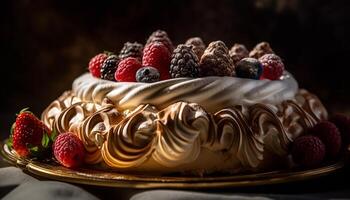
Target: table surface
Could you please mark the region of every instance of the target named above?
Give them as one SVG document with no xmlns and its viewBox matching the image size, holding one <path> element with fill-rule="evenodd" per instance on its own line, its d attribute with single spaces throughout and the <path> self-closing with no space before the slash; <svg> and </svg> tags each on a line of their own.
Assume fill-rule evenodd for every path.
<svg viewBox="0 0 350 200">
<path fill-rule="evenodd" d="M 280 196 L 309 197 L 321 197 L 326 198 L 330 197 L 335 198 L 350 198 L 350 169 L 348 164 L 346 167 L 334 173 L 327 176 L 309 180 L 283 184 L 249 187 L 218 189 L 192 190 L 187 191 L 195 191 L 216 194 L 256 194 L 269 196 L 274 195 Z M 133 195 L 144 191 L 148 191 L 150 190 L 132 189 L 126 189 L 103 187 L 87 185 L 77 185 L 92 194 L 102 199 L 107 199 L 108 197 L 115 196 L 119 199 L 129 199 Z M 0 198 L 2 197 L 12 190 L 16 186 L 8 188 L 0 188 Z M 1 160 L 0 163 L 0 167 L 5 167 L 10 165 Z"/>
</svg>

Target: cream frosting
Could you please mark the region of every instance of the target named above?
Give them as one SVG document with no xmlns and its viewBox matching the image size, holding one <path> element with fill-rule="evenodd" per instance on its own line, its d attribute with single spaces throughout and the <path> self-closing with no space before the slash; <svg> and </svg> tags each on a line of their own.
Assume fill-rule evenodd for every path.
<svg viewBox="0 0 350 200">
<path fill-rule="evenodd" d="M 300 90 L 291 100 L 285 100 L 275 105 L 258 103 L 250 105 L 237 105 L 218 110 L 214 113 L 206 111 L 203 107 L 196 103 L 190 103 L 179 101 L 161 109 L 149 104 L 142 104 L 130 111 L 124 112 L 111 101 L 104 100 L 99 104 L 79 99 L 74 92 L 66 92 L 57 100 L 52 103 L 42 114 L 43 121 L 51 128 L 55 127 L 60 132 L 71 131 L 77 134 L 82 140 L 88 153 L 86 162 L 90 164 L 105 163 L 110 167 L 122 171 L 150 172 L 159 174 L 188 171 L 198 173 L 209 173 L 215 171 L 237 172 L 249 170 L 258 170 L 275 164 L 276 160 L 270 160 L 269 157 L 276 156 L 284 159 L 288 154 L 289 145 L 295 138 L 318 121 L 327 118 L 327 113 L 320 101 L 313 95 L 304 90 Z"/>
<path fill-rule="evenodd" d="M 290 73 L 286 72 L 281 80 L 272 81 L 268 80 L 256 80 L 233 77 L 206 77 L 193 79 L 187 78 L 181 78 L 171 79 L 153 83 L 117 82 L 113 82 L 96 78 L 88 73 L 82 75 L 75 80 L 73 84 L 72 91 L 80 100 L 100 104 L 107 98 L 114 103 L 119 110 L 134 109 L 142 104 L 150 104 L 155 106 L 160 110 L 176 102 L 182 101 L 200 104 L 207 112 L 215 112 L 221 109 L 238 105 L 251 105 L 259 103 L 276 105 L 286 100 L 294 99 L 295 95 L 298 90 L 298 85 L 296 81 Z"/>
</svg>

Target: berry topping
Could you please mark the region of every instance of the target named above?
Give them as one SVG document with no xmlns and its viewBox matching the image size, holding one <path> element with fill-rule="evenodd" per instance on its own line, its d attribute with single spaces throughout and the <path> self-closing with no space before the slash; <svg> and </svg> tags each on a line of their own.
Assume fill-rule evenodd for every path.
<svg viewBox="0 0 350 200">
<path fill-rule="evenodd" d="M 136 73 L 142 66 L 140 62 L 137 58 L 129 57 L 121 61 L 120 62 L 117 69 L 115 73 L 115 78 L 117 81 L 124 82 L 136 82 Z"/>
<path fill-rule="evenodd" d="M 165 31 L 161 30 L 156 30 L 158 31 L 153 32 L 149 37 L 147 41 L 145 46 L 147 46 L 152 43 L 157 42 L 163 43 L 169 51 L 170 52 L 172 52 L 174 48 L 172 43 L 168 36 L 168 35 Z"/>
<path fill-rule="evenodd" d="M 265 54 L 265 55 L 259 58 L 259 60 L 261 63 L 263 67 L 262 79 L 278 80 L 282 75 L 284 70 L 284 65 L 280 57 L 274 54 Z"/>
<path fill-rule="evenodd" d="M 261 42 L 260 44 L 259 42 L 249 54 L 249 57 L 252 57 L 258 59 L 264 55 L 267 54 L 274 54 L 274 53 L 269 44 L 270 43 L 265 42 Z"/>
<path fill-rule="evenodd" d="M 172 55 L 170 67 L 170 74 L 172 78 L 185 77 L 198 77 L 199 73 L 198 65 L 198 59 L 194 52 L 193 51 L 191 46 L 187 45 L 178 45 L 176 49 L 174 51 Z"/>
<path fill-rule="evenodd" d="M 119 58 L 115 55 L 110 55 L 103 63 L 101 69 L 101 78 L 106 80 L 115 81 L 114 76 L 116 70 L 119 62 Z"/>
<path fill-rule="evenodd" d="M 333 123 L 337 126 L 337 127 L 341 134 L 343 144 L 347 145 L 350 144 L 350 119 L 348 116 L 341 114 L 335 114 L 328 120 Z"/>
<path fill-rule="evenodd" d="M 44 141 L 46 137 L 48 140 L 48 135 L 52 135 L 50 129 L 43 123 L 32 113 L 28 111 L 24 110 L 18 114 L 12 130 L 12 144 L 13 148 L 17 153 L 20 157 L 35 156 L 41 153 L 44 149 L 48 147 L 48 141 Z"/>
<path fill-rule="evenodd" d="M 142 65 L 145 66 L 151 66 L 155 68 L 160 72 L 160 76 L 161 80 L 169 79 L 169 69 L 171 57 L 171 54 L 164 44 L 159 42 L 155 42 L 146 46 L 143 53 Z"/>
<path fill-rule="evenodd" d="M 152 67 L 141 67 L 136 73 L 136 81 L 139 82 L 149 83 L 156 82 L 160 80 L 160 74 L 158 70 L 156 68 Z"/>
<path fill-rule="evenodd" d="M 192 47 L 193 52 L 197 55 L 199 61 L 201 58 L 201 57 L 203 54 L 205 50 L 206 46 L 200 37 L 192 37 L 194 38 L 190 38 L 184 43 L 187 45 L 191 45 Z"/>
<path fill-rule="evenodd" d="M 95 77 L 100 78 L 101 76 L 101 67 L 103 63 L 106 59 L 108 57 L 107 54 L 103 53 L 100 53 L 92 58 L 89 63 L 89 70 L 91 74 Z"/>
<path fill-rule="evenodd" d="M 234 44 L 232 48 L 230 49 L 229 53 L 233 61 L 234 65 L 235 65 L 241 60 L 244 58 L 248 57 L 249 55 L 249 53 L 246 47 L 242 44 L 236 44 L 238 43 Z"/>
<path fill-rule="evenodd" d="M 301 165 L 305 167 L 313 167 L 319 165 L 324 160 L 325 154 L 325 146 L 321 140 L 318 137 L 310 135 L 305 135 L 307 136 L 301 136 L 296 139 L 293 143 L 291 152 L 292 156 L 294 162 Z"/>
<path fill-rule="evenodd" d="M 332 159 L 336 158 L 340 150 L 341 146 L 341 136 L 339 131 L 337 127 L 332 123 L 328 121 L 322 121 L 309 130 L 309 133 L 316 136 L 320 138 L 325 145 L 327 158 L 328 157 Z"/>
<path fill-rule="evenodd" d="M 236 73 L 236 76 L 242 78 L 259 79 L 262 73 L 262 66 L 260 62 L 257 59 L 253 58 L 244 58 L 238 62 L 235 69 Z"/>
<path fill-rule="evenodd" d="M 85 153 L 85 149 L 82 141 L 75 134 L 68 132 L 67 133 L 63 133 L 58 135 L 53 145 L 53 149 L 54 155 L 58 162 L 64 166 L 70 168 L 75 168 L 80 166 L 84 161 Z"/>
<path fill-rule="evenodd" d="M 121 50 L 119 54 L 119 58 L 120 60 L 124 59 L 128 57 L 133 57 L 139 59 L 141 62 L 143 51 L 143 45 L 139 43 L 135 42 L 134 43 L 126 42 Z"/>
<path fill-rule="evenodd" d="M 228 48 L 226 46 L 222 41 L 214 41 L 216 42 L 211 42 L 207 48 L 204 52 L 201 58 L 199 68 L 200 76 L 231 76 L 234 72 L 234 67 L 233 62 L 229 54 Z"/>
</svg>

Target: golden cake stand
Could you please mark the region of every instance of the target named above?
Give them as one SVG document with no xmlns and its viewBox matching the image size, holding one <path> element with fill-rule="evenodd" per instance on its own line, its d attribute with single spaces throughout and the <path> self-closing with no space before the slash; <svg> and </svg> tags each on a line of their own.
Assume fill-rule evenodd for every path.
<svg viewBox="0 0 350 200">
<path fill-rule="evenodd" d="M 115 172 L 101 171 L 94 169 L 83 168 L 78 170 L 69 169 L 52 162 L 45 163 L 26 159 L 22 159 L 17 156 L 15 152 L 8 148 L 7 144 L 1 143 L 1 158 L 31 174 L 44 178 L 74 183 L 101 186 L 128 188 L 187 188 L 185 189 L 194 188 L 198 189 L 203 188 L 216 188 L 233 187 L 252 186 L 272 184 L 283 183 L 308 179 L 326 175 L 334 172 L 344 166 L 344 161 L 339 161 L 329 165 L 313 169 L 303 170 L 287 170 L 266 172 L 262 173 L 218 176 L 194 177 L 178 176 L 162 176 L 140 175 L 135 175 Z"/>
</svg>

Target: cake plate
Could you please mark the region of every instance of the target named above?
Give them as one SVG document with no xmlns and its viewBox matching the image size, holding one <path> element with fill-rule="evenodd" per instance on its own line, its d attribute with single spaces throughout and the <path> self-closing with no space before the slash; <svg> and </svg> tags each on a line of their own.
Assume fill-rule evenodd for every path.
<svg viewBox="0 0 350 200">
<path fill-rule="evenodd" d="M 130 174 L 115 172 L 102 171 L 94 169 L 82 168 L 75 170 L 63 167 L 54 162 L 42 162 L 19 158 L 14 151 L 9 148 L 6 144 L 0 142 L 1 148 L 1 156 L 6 161 L 13 165 L 18 167 L 27 172 L 42 178 L 74 183 L 92 185 L 125 188 L 180 188 L 187 189 L 218 188 L 233 187 L 254 186 L 272 184 L 283 183 L 304 180 L 314 178 L 332 173 L 340 169 L 344 166 L 344 161 L 340 160 L 340 161 L 317 168 L 305 170 L 283 170 L 260 173 L 248 174 L 217 176 L 194 177 L 184 176 L 162 176 L 140 175 Z"/>
</svg>

